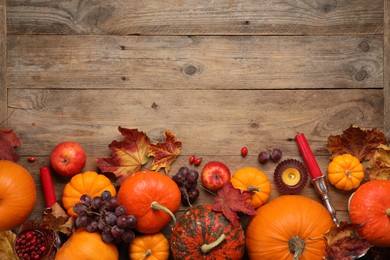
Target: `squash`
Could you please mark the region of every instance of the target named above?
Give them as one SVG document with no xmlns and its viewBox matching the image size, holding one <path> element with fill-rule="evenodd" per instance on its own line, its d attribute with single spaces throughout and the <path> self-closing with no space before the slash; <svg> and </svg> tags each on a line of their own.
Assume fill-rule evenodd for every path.
<svg viewBox="0 0 390 260">
<path fill-rule="evenodd" d="M 309 260 L 324 259 L 326 244 L 323 236 L 333 225 L 332 219 L 328 211 L 318 202 L 301 195 L 282 195 L 264 205 L 257 210 L 257 214 L 252 217 L 246 229 L 246 242 L 247 252 L 250 259 L 269 259 L 288 260 L 292 259 Z"/>
<path fill-rule="evenodd" d="M 372 244 L 379 247 L 390 247 L 390 195 L 390 180 L 371 180 L 361 185 L 350 198 L 349 203 L 349 214 L 351 222 L 359 225 L 358 231 L 359 235 L 363 237 Z"/>
<path fill-rule="evenodd" d="M 181 197 L 180 191 L 177 185 L 170 177 L 159 172 L 147 170 L 134 173 L 125 179 L 120 188 L 117 196 L 119 203 L 125 207 L 127 214 L 135 216 L 137 220 L 136 229 L 138 231 L 145 234 L 149 234 L 156 233 L 162 230 L 172 219 L 176 221 L 174 214 L 180 207 Z"/>
<path fill-rule="evenodd" d="M 136 260 L 167 260 L 169 257 L 169 243 L 167 238 L 161 233 L 156 233 L 154 234 L 145 235 L 141 236 L 138 236 L 130 243 L 129 248 L 129 259 Z"/>
<path fill-rule="evenodd" d="M 116 196 L 116 190 L 109 178 L 101 174 L 91 171 L 85 171 L 87 172 L 77 174 L 73 176 L 70 180 L 65 186 L 63 190 L 62 201 L 64 208 L 70 216 L 74 216 L 78 215 L 73 211 L 73 205 L 80 201 L 80 197 L 85 194 L 89 195 L 92 198 L 96 196 L 101 196 L 101 193 L 106 190 L 110 191 L 112 196 Z"/>
<path fill-rule="evenodd" d="M 0 225 L 0 232 L 12 229 L 20 225 L 25 222 L 34 209 L 37 197 L 35 184 L 33 179 L 28 170 L 22 166 L 14 162 L 6 160 L 0 160 L 0 214 L 1 218 Z"/>
<path fill-rule="evenodd" d="M 100 233 L 94 232 L 89 232 L 82 228 L 78 228 L 69 238 L 58 250 L 55 257 L 55 260 L 71 260 L 76 259 L 89 260 L 93 260 L 97 259 L 102 260 L 115 260 L 119 259 L 119 253 L 117 247 L 112 243 L 106 243 L 102 241 Z"/>
<path fill-rule="evenodd" d="M 173 227 L 170 239 L 170 247 L 174 259 L 229 259 L 233 260 L 242 258 L 245 250 L 245 239 L 244 232 L 240 223 L 232 224 L 222 213 L 213 211 L 211 205 L 195 206 L 189 210 L 179 218 L 175 226 Z"/>
<path fill-rule="evenodd" d="M 231 182 L 234 188 L 242 190 L 247 190 L 255 192 L 251 199 L 249 199 L 254 208 L 258 208 L 262 205 L 269 199 L 271 191 L 271 185 L 269 180 L 267 176 L 260 170 L 256 168 L 252 167 L 245 167 L 238 170 L 232 175 Z"/>
<path fill-rule="evenodd" d="M 328 181 L 338 189 L 348 191 L 357 188 L 360 184 L 363 179 L 364 175 L 364 167 L 360 162 L 358 158 L 350 154 L 341 154 L 343 155 L 338 155 L 329 163 L 328 168 Z"/>
</svg>

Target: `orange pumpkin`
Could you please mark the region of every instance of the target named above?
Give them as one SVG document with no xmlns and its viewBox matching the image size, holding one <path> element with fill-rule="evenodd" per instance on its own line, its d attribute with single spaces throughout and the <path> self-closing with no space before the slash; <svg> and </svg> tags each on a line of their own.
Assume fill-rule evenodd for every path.
<svg viewBox="0 0 390 260">
<path fill-rule="evenodd" d="M 77 174 L 73 176 L 70 180 L 65 186 L 63 191 L 62 202 L 65 209 L 70 216 L 74 216 L 78 215 L 73 211 L 73 205 L 80 201 L 80 197 L 84 194 L 88 194 L 92 198 L 96 196 L 100 196 L 103 191 L 107 190 L 111 192 L 112 196 L 116 196 L 116 190 L 110 180 L 105 176 L 92 171 L 85 171 L 87 172 Z"/>
<path fill-rule="evenodd" d="M 363 179 L 364 175 L 364 167 L 360 162 L 358 158 L 350 154 L 344 154 L 335 156 L 328 166 L 328 181 L 338 189 L 348 191 L 357 188 L 360 184 Z"/>
<path fill-rule="evenodd" d="M 361 185 L 352 196 L 349 202 L 349 214 L 351 222 L 359 225 L 358 231 L 359 235 L 363 237 L 372 244 L 379 247 L 390 247 L 390 195 L 390 180 L 371 180 Z"/>
<path fill-rule="evenodd" d="M 131 243 L 129 247 L 129 258 L 133 260 L 168 260 L 170 251 L 168 239 L 161 233 L 157 233 L 153 234 L 140 236 L 137 236 Z"/>
<path fill-rule="evenodd" d="M 324 259 L 326 245 L 323 237 L 333 224 L 332 218 L 326 209 L 318 202 L 301 195 L 282 195 L 264 205 L 257 210 L 257 214 L 251 219 L 247 227 L 246 234 L 246 243 L 248 255 L 250 259 L 269 259 L 288 260 L 292 259 L 309 260 Z"/>
<path fill-rule="evenodd" d="M 260 207 L 262 205 L 269 199 L 271 191 L 271 187 L 270 182 L 268 178 L 263 172 L 256 168 L 252 167 L 245 167 L 236 171 L 231 178 L 231 182 L 234 187 L 241 190 L 247 190 L 254 191 L 254 194 L 250 200 L 251 204 L 256 208 Z"/>
<path fill-rule="evenodd" d="M 56 253 L 55 260 L 71 260 L 76 259 L 89 260 L 93 260 L 97 259 L 102 260 L 115 260 L 119 259 L 119 253 L 117 247 L 112 243 L 106 243 L 102 241 L 100 233 L 94 232 L 88 232 L 83 228 L 78 228 L 69 238 L 59 249 Z"/>
<path fill-rule="evenodd" d="M 29 172 L 22 166 L 14 162 L 6 160 L 0 160 L 0 219 L 1 217 L 0 226 L 0 232 L 12 229 L 22 224 L 29 216 L 33 211 L 36 201 L 36 189 L 34 181 Z"/>
<path fill-rule="evenodd" d="M 181 200 L 181 194 L 177 185 L 170 177 L 159 172 L 151 171 L 140 171 L 127 177 L 119 189 L 117 197 L 120 204 L 124 206 L 128 215 L 134 215 L 137 220 L 136 228 L 139 232 L 147 234 L 156 233 L 160 231 L 173 219 L 175 220 L 175 216 L 173 215 L 179 208 Z"/>
</svg>

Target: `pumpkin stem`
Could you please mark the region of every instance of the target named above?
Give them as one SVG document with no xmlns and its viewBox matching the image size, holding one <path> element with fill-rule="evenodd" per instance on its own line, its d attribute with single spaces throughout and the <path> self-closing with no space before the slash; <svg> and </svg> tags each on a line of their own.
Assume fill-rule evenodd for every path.
<svg viewBox="0 0 390 260">
<path fill-rule="evenodd" d="M 390 208 L 388 208 L 387 210 L 386 208 L 386 213 L 389 218 L 390 216 Z"/>
<path fill-rule="evenodd" d="M 294 260 L 298 260 L 304 251 L 305 247 L 305 241 L 301 238 L 298 236 L 294 236 L 290 238 L 288 242 L 290 252 L 294 254 L 293 259 Z"/>
<path fill-rule="evenodd" d="M 214 248 L 220 244 L 226 237 L 223 233 L 218 239 L 213 242 L 209 244 L 204 244 L 201 246 L 201 250 L 203 253 L 207 253 Z"/>
<path fill-rule="evenodd" d="M 147 249 L 145 253 L 143 254 L 142 259 L 144 259 L 151 255 L 152 255 L 152 250 L 151 249 Z"/>
<path fill-rule="evenodd" d="M 161 210 L 165 212 L 171 216 L 175 224 L 176 224 L 176 218 L 174 214 L 166 207 L 160 204 L 156 201 L 153 201 L 151 204 L 151 208 L 154 210 Z"/>
<path fill-rule="evenodd" d="M 261 190 L 259 188 L 251 186 L 247 186 L 247 191 L 253 191 L 251 192 L 257 191 L 258 192 Z"/>
</svg>

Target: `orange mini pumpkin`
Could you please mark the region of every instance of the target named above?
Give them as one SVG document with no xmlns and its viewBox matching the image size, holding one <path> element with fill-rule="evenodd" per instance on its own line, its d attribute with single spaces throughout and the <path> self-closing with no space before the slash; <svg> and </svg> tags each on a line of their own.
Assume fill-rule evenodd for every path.
<svg viewBox="0 0 390 260">
<path fill-rule="evenodd" d="M 364 175 L 364 167 L 360 162 L 358 158 L 350 154 L 344 154 L 335 156 L 328 166 L 328 181 L 338 189 L 348 191 L 357 188 L 360 184 L 363 179 Z"/>
<path fill-rule="evenodd" d="M 241 190 L 245 190 L 254 191 L 254 194 L 250 200 L 251 204 L 256 208 L 260 207 L 262 205 L 269 199 L 271 191 L 271 185 L 269 180 L 267 176 L 260 170 L 256 168 L 252 167 L 245 167 L 236 171 L 233 175 L 231 179 L 231 184 L 232 182 L 233 187 Z"/>
<path fill-rule="evenodd" d="M 24 222 L 32 212 L 36 202 L 36 190 L 34 180 L 28 171 L 22 166 L 14 162 L 5 160 L 0 160 L 0 219 L 1 217 L 0 226 L 0 232 L 12 229 L 18 226 Z"/>
<path fill-rule="evenodd" d="M 129 247 L 129 258 L 133 260 L 167 260 L 169 257 L 169 253 L 170 251 L 168 239 L 161 233 L 157 233 L 153 234 L 140 236 L 137 236 L 131 243 Z"/>
<path fill-rule="evenodd" d="M 63 205 L 68 214 L 72 216 L 78 215 L 73 211 L 73 205 L 80 201 L 80 197 L 85 194 L 87 194 L 92 198 L 96 196 L 100 196 L 102 192 L 106 190 L 110 191 L 112 196 L 116 196 L 116 189 L 108 178 L 102 174 L 97 173 L 92 171 L 87 171 L 73 176 L 69 182 L 64 187 L 62 199 Z"/>
</svg>

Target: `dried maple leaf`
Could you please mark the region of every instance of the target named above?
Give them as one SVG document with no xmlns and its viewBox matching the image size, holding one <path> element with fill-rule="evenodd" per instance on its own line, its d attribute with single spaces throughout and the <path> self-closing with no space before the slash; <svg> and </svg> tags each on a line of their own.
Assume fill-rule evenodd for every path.
<svg viewBox="0 0 390 260">
<path fill-rule="evenodd" d="M 69 217 L 61 206 L 56 202 L 51 208 L 46 208 L 43 213 L 41 222 L 41 226 L 45 228 L 53 230 L 55 232 L 59 232 L 63 233 L 68 236 L 70 236 L 74 230 L 75 229 L 74 222 L 74 217 Z"/>
<path fill-rule="evenodd" d="M 14 148 L 20 146 L 21 146 L 22 143 L 20 138 L 12 129 L 4 128 L 0 130 L 0 159 L 3 160 L 8 160 L 16 162 L 20 159 L 19 155 L 16 152 Z"/>
<path fill-rule="evenodd" d="M 110 151 L 111 149 L 112 157 L 110 158 L 97 158 L 97 164 L 100 170 L 104 173 L 109 172 L 114 174 L 117 178 L 117 184 L 120 185 L 129 175 L 134 173 L 140 170 L 142 166 L 149 161 L 149 157 L 148 157 L 150 141 L 149 137 L 143 132 L 141 132 L 136 129 L 129 129 L 120 127 L 118 128 L 124 139 L 123 141 L 113 141 L 109 146 Z"/>
<path fill-rule="evenodd" d="M 358 225 L 348 223 L 344 221 L 340 223 L 339 227 L 334 226 L 324 235 L 326 240 L 326 250 L 325 255 L 326 259 L 331 260 L 335 259 L 340 260 L 347 260 L 354 259 L 366 254 L 368 250 L 373 246 L 358 235 L 357 231 Z"/>
<path fill-rule="evenodd" d="M 250 199 L 253 195 L 253 192 L 247 191 L 242 191 L 233 187 L 233 186 L 229 181 L 218 191 L 218 195 L 215 199 L 211 209 L 218 212 L 222 212 L 229 221 L 234 224 L 238 222 L 238 218 L 237 211 L 249 215 L 253 215 L 257 213 L 251 203 L 246 200 Z"/>
<path fill-rule="evenodd" d="M 16 238 L 16 234 L 9 230 L 9 231 L 0 232 L 0 259 L 5 260 L 18 260 L 18 259 L 14 252 L 13 247 Z"/>
<path fill-rule="evenodd" d="M 332 135 L 328 137 L 328 141 L 326 147 L 330 154 L 332 159 L 336 156 L 342 154 L 348 153 L 353 155 L 358 158 L 361 162 L 369 160 L 372 156 L 380 144 L 388 144 L 385 136 L 382 132 L 375 128 L 371 130 L 363 130 L 358 127 L 351 126 L 347 129 L 340 135 L 332 136 Z"/>
<path fill-rule="evenodd" d="M 384 180 L 390 180 L 390 147 L 386 145 L 379 145 L 377 149 L 369 161 L 367 162 L 366 167 L 366 178 L 369 180 L 373 180 L 377 179 Z"/>
<path fill-rule="evenodd" d="M 166 130 L 164 134 L 165 136 L 165 142 L 159 142 L 155 144 L 150 144 L 149 151 L 149 156 L 153 156 L 154 158 L 153 162 L 151 166 L 151 170 L 159 171 L 161 168 L 165 168 L 165 172 L 167 175 L 170 169 L 170 166 L 180 153 L 182 142 L 176 141 L 176 137 L 173 133 L 168 130 Z"/>
</svg>

